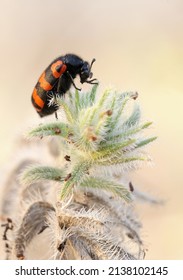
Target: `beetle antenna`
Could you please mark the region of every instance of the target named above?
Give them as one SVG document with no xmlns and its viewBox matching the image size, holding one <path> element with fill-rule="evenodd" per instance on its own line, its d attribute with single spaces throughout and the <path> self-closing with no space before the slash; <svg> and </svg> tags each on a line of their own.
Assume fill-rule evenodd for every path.
<svg viewBox="0 0 183 280">
<path fill-rule="evenodd" d="M 97 59 L 93 58 L 91 63 L 90 66 L 90 72 L 93 64 L 96 60 Z"/>
<path fill-rule="evenodd" d="M 91 80 L 87 80 L 86 83 L 93 84 L 98 84 L 98 80 L 95 78 Z"/>
<path fill-rule="evenodd" d="M 91 84 L 98 84 L 98 82 L 96 78 L 95 79 L 87 80 L 84 82 Z M 88 78 L 92 78 L 93 74 L 91 71 L 92 66 L 93 64 L 96 60 L 94 57 L 91 62 L 89 72 L 90 70 L 90 77 Z"/>
</svg>

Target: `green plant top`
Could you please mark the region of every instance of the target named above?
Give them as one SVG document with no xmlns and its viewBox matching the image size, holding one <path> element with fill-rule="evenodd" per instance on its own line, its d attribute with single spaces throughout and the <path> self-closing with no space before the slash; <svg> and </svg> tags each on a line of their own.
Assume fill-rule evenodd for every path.
<svg viewBox="0 0 183 280">
<path fill-rule="evenodd" d="M 136 168 L 140 162 L 148 160 L 148 157 L 141 148 L 156 139 L 156 137 L 145 138 L 142 132 L 150 126 L 151 122 L 142 123 L 140 109 L 136 101 L 138 94 L 133 92 L 122 92 L 110 89 L 107 89 L 99 95 L 97 95 L 98 86 L 96 85 L 88 92 L 78 92 L 77 90 L 73 93 L 69 93 L 63 98 L 57 98 L 60 109 L 63 116 L 57 120 L 51 123 L 44 123 L 33 129 L 28 133 L 28 137 L 38 137 L 42 138 L 48 136 L 57 137 L 59 140 L 60 149 L 65 152 L 65 159 L 59 162 L 67 162 L 57 167 L 41 166 L 29 167 L 23 174 L 22 179 L 25 184 L 28 184 L 42 180 L 52 180 L 60 182 L 60 200 L 68 199 L 77 188 L 98 189 L 109 192 L 127 201 L 131 200 L 130 190 L 117 181 L 114 175 L 125 171 L 128 169 Z M 134 103 L 133 109 L 130 111 L 129 103 Z"/>
</svg>

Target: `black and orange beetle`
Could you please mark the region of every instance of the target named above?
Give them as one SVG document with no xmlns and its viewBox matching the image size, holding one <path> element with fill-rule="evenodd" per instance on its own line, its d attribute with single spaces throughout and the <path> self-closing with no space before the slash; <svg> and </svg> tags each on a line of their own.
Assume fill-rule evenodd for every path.
<svg viewBox="0 0 183 280">
<path fill-rule="evenodd" d="M 79 75 L 81 83 L 98 84 L 97 80 L 92 78 L 93 75 L 91 71 L 92 65 L 95 61 L 94 58 L 90 64 L 78 56 L 73 54 L 67 54 L 57 58 L 47 67 L 38 80 L 38 81 L 34 88 L 32 95 L 32 102 L 34 107 L 40 116 L 43 117 L 51 114 L 55 112 L 56 117 L 57 117 L 56 113 L 58 106 L 56 102 L 50 103 L 50 98 L 58 96 L 63 96 L 70 88 L 72 84 L 76 89 L 81 90 L 81 89 L 76 87 L 74 80 L 77 75 Z"/>
</svg>

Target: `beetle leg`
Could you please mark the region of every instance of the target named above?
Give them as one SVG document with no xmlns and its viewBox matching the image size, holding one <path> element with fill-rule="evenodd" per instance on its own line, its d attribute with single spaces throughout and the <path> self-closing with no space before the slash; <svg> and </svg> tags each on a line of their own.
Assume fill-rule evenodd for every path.
<svg viewBox="0 0 183 280">
<path fill-rule="evenodd" d="M 67 70 L 67 73 L 75 89 L 79 90 L 80 92 L 81 90 L 81 88 L 79 88 L 75 85 L 74 80 L 69 72 Z"/>
<path fill-rule="evenodd" d="M 91 80 L 87 80 L 84 82 L 91 84 L 98 84 L 98 82 L 96 78 Z"/>
</svg>

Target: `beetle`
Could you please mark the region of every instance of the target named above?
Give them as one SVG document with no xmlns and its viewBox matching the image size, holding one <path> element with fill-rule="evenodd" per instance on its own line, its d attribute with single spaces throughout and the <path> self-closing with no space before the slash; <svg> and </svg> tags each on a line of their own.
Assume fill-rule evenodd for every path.
<svg viewBox="0 0 183 280">
<path fill-rule="evenodd" d="M 79 75 L 81 83 L 98 84 L 97 79 L 92 79 L 93 74 L 91 71 L 92 66 L 95 61 L 94 58 L 90 64 L 78 56 L 74 54 L 67 54 L 54 59 L 41 75 L 36 84 L 33 90 L 31 98 L 32 103 L 38 114 L 42 117 L 49 115 L 55 112 L 55 115 L 57 119 L 57 116 L 58 105 L 56 100 L 56 96 L 64 96 L 66 92 L 70 89 L 72 84 L 77 90 L 82 90 L 75 86 L 74 80 L 78 74 Z M 50 102 L 51 99 L 56 101 L 55 102 Z"/>
</svg>

